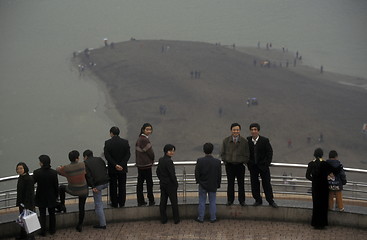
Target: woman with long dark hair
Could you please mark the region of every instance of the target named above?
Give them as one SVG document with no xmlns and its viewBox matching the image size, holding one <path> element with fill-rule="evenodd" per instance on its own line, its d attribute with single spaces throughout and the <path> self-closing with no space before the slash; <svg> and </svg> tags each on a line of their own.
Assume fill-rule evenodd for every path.
<svg viewBox="0 0 367 240">
<path fill-rule="evenodd" d="M 321 148 L 317 148 L 314 152 L 315 159 L 309 163 L 306 173 L 306 178 L 312 182 L 312 195 L 313 207 L 311 225 L 316 229 L 324 229 L 328 224 L 328 200 L 329 192 L 327 176 L 331 172 L 330 167 L 322 158 L 323 154 L 323 150 Z"/>
<path fill-rule="evenodd" d="M 155 202 L 153 192 L 152 167 L 154 163 L 154 152 L 151 144 L 149 138 L 153 131 L 153 126 L 149 123 L 144 123 L 142 127 L 137 141 L 135 146 L 136 160 L 136 166 L 138 170 L 137 189 L 136 187 L 138 206 L 144 206 L 147 204 L 144 198 L 143 189 L 144 181 L 146 181 L 147 187 L 147 195 L 149 202 L 149 206 L 155 205 Z"/>
</svg>

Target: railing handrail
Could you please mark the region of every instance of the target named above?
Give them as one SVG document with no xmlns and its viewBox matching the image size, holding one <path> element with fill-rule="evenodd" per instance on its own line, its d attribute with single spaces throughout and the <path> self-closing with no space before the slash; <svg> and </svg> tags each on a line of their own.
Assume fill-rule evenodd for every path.
<svg viewBox="0 0 367 240">
<path fill-rule="evenodd" d="M 304 164 L 282 163 L 275 163 L 275 162 L 270 165 L 271 166 L 281 167 L 300 168 L 307 168 L 308 165 Z M 362 173 L 367 173 L 367 170 L 363 169 L 353 168 L 348 168 L 344 167 L 344 170 L 347 172 Z M 174 165 L 180 166 L 181 165 L 196 165 L 196 161 L 190 161 L 174 161 Z M 9 176 L 0 178 L 0 183 L 5 181 L 14 180 L 18 178 L 20 176 L 16 175 L 11 175 L 13 176 Z M 127 166 L 130 167 L 136 167 L 136 164 L 134 163 L 128 163 Z M 155 162 L 153 166 L 157 166 L 159 162 Z M 31 175 L 34 173 L 30 173 Z"/>
</svg>

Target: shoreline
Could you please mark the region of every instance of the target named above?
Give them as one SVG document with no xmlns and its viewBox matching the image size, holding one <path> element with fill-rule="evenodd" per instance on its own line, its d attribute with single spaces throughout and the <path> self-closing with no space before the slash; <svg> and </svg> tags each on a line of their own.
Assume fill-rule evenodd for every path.
<svg viewBox="0 0 367 240">
<path fill-rule="evenodd" d="M 126 118 L 121 114 L 117 108 L 111 95 L 105 83 L 105 82 L 102 81 L 96 76 L 89 71 L 87 71 L 82 73 L 81 78 L 85 80 L 86 81 L 90 80 L 94 82 L 99 90 L 103 95 L 104 99 L 104 104 L 101 106 L 98 105 L 98 108 L 102 108 L 102 111 L 104 115 L 114 123 L 114 126 L 118 126 L 120 130 L 121 134 L 121 136 L 126 136 L 128 133 L 128 129 L 127 127 L 128 123 Z M 107 132 L 110 129 L 106 129 Z"/>
<path fill-rule="evenodd" d="M 307 77 L 318 78 L 321 80 L 326 80 L 335 82 L 344 85 L 359 87 L 367 90 L 367 78 L 364 78 L 341 73 L 330 72 L 326 70 L 320 75 L 320 69 L 304 63 L 304 58 L 300 63 L 298 62 L 296 67 L 293 67 L 292 63 L 294 58 L 296 54 L 292 51 L 288 51 L 284 53 L 279 49 L 269 49 L 259 48 L 247 46 L 240 46 L 236 49 L 239 51 L 247 54 L 253 56 L 258 59 L 260 58 L 267 59 L 267 58 L 278 63 L 283 61 L 283 64 L 288 59 L 290 63 L 289 70 Z M 342 77 L 345 81 L 335 80 L 333 79 L 340 79 Z M 285 65 L 282 66 L 285 67 Z"/>
</svg>

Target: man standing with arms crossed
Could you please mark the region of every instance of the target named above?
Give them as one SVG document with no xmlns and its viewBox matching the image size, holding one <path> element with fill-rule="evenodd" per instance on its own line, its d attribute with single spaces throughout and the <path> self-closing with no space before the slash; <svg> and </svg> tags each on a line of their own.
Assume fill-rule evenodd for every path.
<svg viewBox="0 0 367 240">
<path fill-rule="evenodd" d="M 127 163 L 130 157 L 130 148 L 129 144 L 127 140 L 119 137 L 120 131 L 118 127 L 115 126 L 110 129 L 110 133 L 111 139 L 105 141 L 104 152 L 105 157 L 108 162 L 108 172 L 110 180 L 110 192 L 111 206 L 115 208 L 121 207 L 125 207 L 126 195 L 126 176 L 128 171 L 127 167 Z"/>
<path fill-rule="evenodd" d="M 84 162 L 86 166 L 86 178 L 88 186 L 92 188 L 95 207 L 95 212 L 99 220 L 99 225 L 96 225 L 92 228 L 106 229 L 106 221 L 104 212 L 103 207 L 102 194 L 102 190 L 108 187 L 109 178 L 105 162 L 102 158 L 93 156 L 93 152 L 90 150 L 85 150 L 83 153 Z"/>
<path fill-rule="evenodd" d="M 233 205 L 235 195 L 234 188 L 235 178 L 237 178 L 238 188 L 238 199 L 241 206 L 245 206 L 245 189 L 244 185 L 245 165 L 249 160 L 249 147 L 248 143 L 246 139 L 240 136 L 241 126 L 237 123 L 233 123 L 231 126 L 231 136 L 227 137 L 223 141 L 221 152 L 221 157 L 225 165 L 227 176 L 228 185 L 227 190 L 227 206 Z"/>
<path fill-rule="evenodd" d="M 250 160 L 248 166 L 250 172 L 252 195 L 256 202 L 252 206 L 257 206 L 262 205 L 262 198 L 260 194 L 260 186 L 259 175 L 262 180 L 262 184 L 266 199 L 268 201 L 269 205 L 275 208 L 278 208 L 278 205 L 274 202 L 273 197 L 273 193 L 271 184 L 271 180 L 270 171 L 269 167 L 272 161 L 273 152 L 272 147 L 268 138 L 259 135 L 260 127 L 259 123 L 252 123 L 249 127 L 251 135 L 247 139 L 249 144 L 250 152 Z"/>
</svg>

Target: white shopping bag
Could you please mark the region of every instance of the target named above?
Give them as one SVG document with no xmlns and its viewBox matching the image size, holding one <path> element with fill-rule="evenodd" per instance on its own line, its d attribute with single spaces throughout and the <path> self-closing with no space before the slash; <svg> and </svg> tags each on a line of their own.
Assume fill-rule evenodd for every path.
<svg viewBox="0 0 367 240">
<path fill-rule="evenodd" d="M 39 220 L 36 213 L 27 209 L 25 209 L 19 216 L 17 220 L 16 221 L 19 225 L 23 227 L 28 234 L 33 232 L 41 228 Z"/>
</svg>

